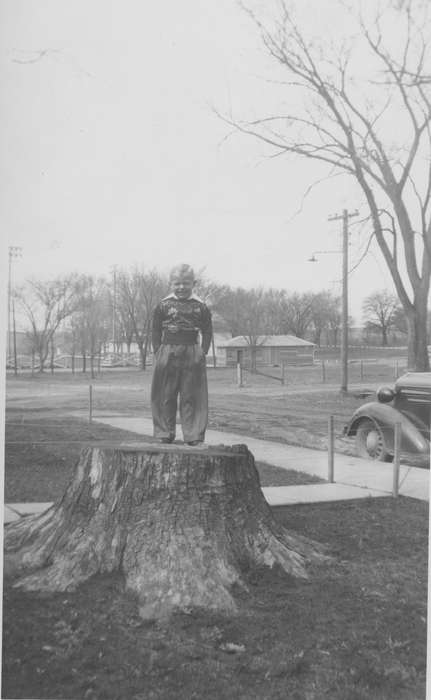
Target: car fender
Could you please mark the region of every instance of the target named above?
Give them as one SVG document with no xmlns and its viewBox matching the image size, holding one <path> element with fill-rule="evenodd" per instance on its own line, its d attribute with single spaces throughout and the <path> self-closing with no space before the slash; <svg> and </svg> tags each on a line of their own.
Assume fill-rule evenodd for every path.
<svg viewBox="0 0 431 700">
<path fill-rule="evenodd" d="M 393 452 L 394 448 L 394 437 L 395 425 L 397 422 L 401 424 L 401 450 L 409 452 L 428 453 L 429 449 L 429 442 L 412 422 L 410 419 L 395 409 L 391 406 L 377 402 L 372 402 L 365 404 L 355 411 L 348 425 L 345 427 L 344 434 L 348 436 L 352 436 L 356 434 L 360 422 L 365 419 L 370 419 L 383 430 L 386 444 L 388 450 Z"/>
</svg>

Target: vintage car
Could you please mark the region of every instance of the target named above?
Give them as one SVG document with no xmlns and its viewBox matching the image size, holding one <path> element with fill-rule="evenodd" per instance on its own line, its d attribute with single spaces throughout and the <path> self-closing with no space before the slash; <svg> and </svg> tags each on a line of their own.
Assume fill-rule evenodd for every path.
<svg viewBox="0 0 431 700">
<path fill-rule="evenodd" d="M 394 443 L 395 425 L 398 421 L 401 425 L 401 452 L 429 457 L 430 443 L 431 396 L 431 372 L 409 372 L 401 377 L 396 381 L 394 389 L 387 387 L 381 387 L 377 392 L 377 401 L 367 403 L 359 407 L 353 415 L 349 423 L 344 429 L 344 434 L 348 436 L 355 436 L 356 449 L 359 456 L 373 459 L 379 461 L 392 461 L 394 453 Z"/>
</svg>

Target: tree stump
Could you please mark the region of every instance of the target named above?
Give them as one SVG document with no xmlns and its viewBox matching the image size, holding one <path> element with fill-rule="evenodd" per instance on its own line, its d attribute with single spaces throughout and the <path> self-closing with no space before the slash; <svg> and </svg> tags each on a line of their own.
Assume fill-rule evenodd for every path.
<svg viewBox="0 0 431 700">
<path fill-rule="evenodd" d="M 322 547 L 304 538 L 288 532 L 276 522 L 262 493 L 253 457 L 245 445 L 195 448 L 183 446 L 140 443 L 115 447 L 103 445 L 83 449 L 74 475 L 62 499 L 43 514 L 24 518 L 5 527 L 5 574 L 16 577 L 15 586 L 28 590 L 68 591 L 95 574 L 119 570 L 124 574 L 126 588 L 137 593 L 141 616 L 145 618 L 165 617 L 174 609 L 195 606 L 231 611 L 236 607 L 230 589 L 233 583 L 243 584 L 242 573 L 251 567 L 278 564 L 287 572 L 297 577 L 307 577 L 307 564 L 326 560 Z"/>
</svg>

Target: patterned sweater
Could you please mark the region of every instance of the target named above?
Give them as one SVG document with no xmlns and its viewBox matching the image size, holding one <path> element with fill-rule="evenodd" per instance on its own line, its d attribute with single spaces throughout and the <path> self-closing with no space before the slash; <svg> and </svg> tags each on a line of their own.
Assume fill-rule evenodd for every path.
<svg viewBox="0 0 431 700">
<path fill-rule="evenodd" d="M 152 323 L 152 342 L 154 353 L 158 350 L 163 340 L 163 336 L 168 334 L 171 339 L 177 334 L 179 339 L 188 334 L 192 337 L 200 331 L 202 338 L 201 345 L 205 354 L 209 351 L 212 337 L 212 324 L 211 313 L 206 304 L 194 295 L 185 300 L 181 300 L 171 293 L 159 303 L 154 311 Z M 182 344 L 180 339 L 178 344 Z"/>
</svg>

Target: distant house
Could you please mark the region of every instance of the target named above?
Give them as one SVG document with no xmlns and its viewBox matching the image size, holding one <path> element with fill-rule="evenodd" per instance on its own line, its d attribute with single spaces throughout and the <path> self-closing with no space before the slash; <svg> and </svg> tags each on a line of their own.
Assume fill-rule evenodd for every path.
<svg viewBox="0 0 431 700">
<path fill-rule="evenodd" d="M 313 364 L 314 358 L 315 344 L 292 335 L 274 335 L 259 337 L 256 343 L 256 365 L 271 365 L 275 366 L 284 364 L 291 365 L 308 365 Z M 251 365 L 251 348 L 248 341 L 244 336 L 237 336 L 217 346 L 226 353 L 225 358 L 226 366 L 234 366 L 240 359 L 242 364 L 246 367 Z"/>
</svg>

